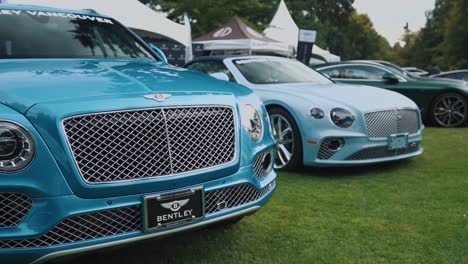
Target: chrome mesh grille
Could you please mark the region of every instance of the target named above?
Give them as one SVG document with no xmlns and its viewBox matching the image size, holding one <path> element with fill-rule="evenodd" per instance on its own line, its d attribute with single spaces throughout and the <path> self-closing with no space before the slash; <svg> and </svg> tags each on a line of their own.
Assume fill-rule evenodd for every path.
<svg viewBox="0 0 468 264">
<path fill-rule="evenodd" d="M 408 148 L 402 149 L 389 150 L 387 146 L 381 146 L 366 148 L 359 151 L 346 158 L 346 160 L 365 160 L 385 158 L 394 157 L 407 154 L 413 153 L 419 151 L 420 147 L 420 142 L 416 142 L 411 144 Z"/>
<path fill-rule="evenodd" d="M 7 228 L 14 227 L 21 223 L 27 214 L 30 210 L 32 206 L 32 200 L 24 194 L 14 193 L 0 193 L 0 228 Z"/>
<path fill-rule="evenodd" d="M 276 186 L 274 182 L 261 190 L 258 190 L 254 187 L 249 184 L 242 184 L 220 189 L 208 192 L 205 195 L 205 210 L 206 214 L 210 214 L 238 207 L 258 200 L 263 197 L 267 194 Z"/>
<path fill-rule="evenodd" d="M 133 206 L 94 213 L 75 216 L 64 220 L 58 224 L 42 236 L 36 238 L 13 240 L 0 240 L 0 249 L 6 249 L 55 246 L 107 237 L 141 231 L 143 218 L 141 206 Z M 263 189 L 258 190 L 249 184 L 243 184 L 207 192 L 205 195 L 205 212 L 208 214 L 230 209 L 256 201 L 268 194 L 275 186 L 274 182 Z"/>
<path fill-rule="evenodd" d="M 231 107 L 185 107 L 183 108 L 165 108 L 102 113 L 74 117 L 64 120 L 63 125 L 67 138 L 78 168 L 84 180 L 90 183 L 104 183 L 133 180 L 163 176 L 167 176 L 220 165 L 233 161 L 235 157 L 235 147 L 236 143 L 234 114 Z"/>
<path fill-rule="evenodd" d="M 273 162 L 273 154 L 274 156 L 273 150 L 269 150 L 262 153 L 256 157 L 253 164 L 253 168 L 256 176 L 261 179 L 262 178 L 264 178 L 271 170 L 272 169 L 265 171 L 263 166 L 264 165 L 263 162 L 265 158 L 268 154 L 271 155 L 272 160 Z"/>
<path fill-rule="evenodd" d="M 45 234 L 37 238 L 17 240 L 0 240 L 0 249 L 37 247 L 44 247 L 53 246 L 82 241 L 118 235 L 141 230 L 142 224 L 141 206 L 135 206 L 107 211 L 72 217 L 61 222 Z"/>
<path fill-rule="evenodd" d="M 323 140 L 320 146 L 320 147 L 318 155 L 318 159 L 323 160 L 327 160 L 334 156 L 337 152 L 338 151 L 332 151 L 328 149 L 328 145 L 331 141 L 335 140 L 339 140 L 343 142 L 345 141 L 341 138 L 327 138 Z"/>
<path fill-rule="evenodd" d="M 367 113 L 365 115 L 366 126 L 368 131 L 369 138 L 384 138 L 388 137 L 393 134 L 405 133 L 414 134 L 418 133 L 420 127 L 419 120 L 419 115 L 417 110 L 403 109 L 398 109 L 396 110 L 391 110 L 379 111 Z"/>
</svg>

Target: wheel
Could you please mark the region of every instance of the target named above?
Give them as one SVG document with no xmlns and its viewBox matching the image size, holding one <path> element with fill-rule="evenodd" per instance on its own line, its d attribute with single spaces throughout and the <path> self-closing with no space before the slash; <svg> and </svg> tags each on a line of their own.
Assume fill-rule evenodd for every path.
<svg viewBox="0 0 468 264">
<path fill-rule="evenodd" d="M 461 95 L 457 93 L 450 92 L 439 95 L 434 101 L 431 108 L 431 112 L 430 117 L 433 124 L 444 127 L 458 127 L 462 126 L 467 122 L 468 112 L 468 104 L 466 99 Z"/>
<path fill-rule="evenodd" d="M 285 110 L 281 108 L 273 108 L 268 111 L 269 113 L 274 138 L 277 144 L 277 152 L 274 165 L 274 168 L 279 170 L 283 169 L 290 170 L 296 170 L 302 167 L 303 163 L 302 158 L 302 146 L 301 139 L 298 127 L 293 117 Z"/>
</svg>

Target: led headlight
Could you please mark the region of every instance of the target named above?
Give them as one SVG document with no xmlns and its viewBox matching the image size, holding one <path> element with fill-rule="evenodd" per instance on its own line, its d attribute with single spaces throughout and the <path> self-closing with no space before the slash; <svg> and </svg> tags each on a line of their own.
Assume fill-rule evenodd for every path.
<svg viewBox="0 0 468 264">
<path fill-rule="evenodd" d="M 263 129 L 262 116 L 254 106 L 248 104 L 243 106 L 242 111 L 242 122 L 244 127 L 248 132 L 252 140 L 257 141 L 258 141 L 262 138 L 263 134 Z"/>
<path fill-rule="evenodd" d="M 35 152 L 35 144 L 33 139 L 29 132 L 25 129 L 13 123 L 0 121 L 0 172 L 13 172 L 21 170 L 28 166 L 34 158 Z"/>
<path fill-rule="evenodd" d="M 351 126 L 354 122 L 355 118 L 353 114 L 347 110 L 339 108 L 335 108 L 330 112 L 332 122 L 339 127 L 343 128 L 347 128 Z"/>
</svg>

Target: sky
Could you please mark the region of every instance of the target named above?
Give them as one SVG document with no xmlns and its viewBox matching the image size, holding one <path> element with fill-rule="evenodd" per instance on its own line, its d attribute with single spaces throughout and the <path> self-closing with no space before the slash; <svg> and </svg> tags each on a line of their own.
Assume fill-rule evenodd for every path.
<svg viewBox="0 0 468 264">
<path fill-rule="evenodd" d="M 358 12 L 368 14 L 374 25 L 374 26 L 378 33 L 387 38 L 391 45 L 399 41 L 404 32 L 404 27 L 408 21 L 411 32 L 412 31 L 416 31 L 425 25 L 426 19 L 425 15 L 426 11 L 432 10 L 435 5 L 435 0 L 355 0 L 354 6 Z"/>
</svg>

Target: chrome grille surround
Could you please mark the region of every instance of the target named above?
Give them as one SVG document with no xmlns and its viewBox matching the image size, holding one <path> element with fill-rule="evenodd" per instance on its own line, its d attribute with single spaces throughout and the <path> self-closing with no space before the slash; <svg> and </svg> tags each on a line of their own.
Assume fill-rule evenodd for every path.
<svg viewBox="0 0 468 264">
<path fill-rule="evenodd" d="M 386 138 L 394 134 L 402 134 L 406 133 L 411 134 L 417 134 L 420 129 L 420 122 L 418 110 L 412 109 L 393 109 L 389 110 L 386 110 L 370 112 L 365 114 L 365 120 L 369 138 Z"/>
<path fill-rule="evenodd" d="M 260 179 L 261 179 L 268 175 L 268 174 L 272 169 L 273 166 L 270 166 L 272 167 L 268 170 L 266 172 L 263 167 L 263 162 L 265 158 L 268 154 L 270 154 L 272 158 L 272 164 L 270 165 L 273 165 L 274 153 L 273 149 L 271 149 L 259 154 L 255 159 L 253 165 L 253 169 L 255 173 L 256 176 Z"/>
<path fill-rule="evenodd" d="M 142 211 L 140 206 L 133 206 L 94 213 L 75 216 L 64 220 L 50 230 L 45 234 L 36 238 L 16 240 L 0 240 L 0 249 L 26 248 L 35 247 L 45 247 L 54 246 L 94 239 L 107 237 L 124 234 L 141 230 L 142 226 Z"/>
<path fill-rule="evenodd" d="M 246 183 L 232 186 L 211 191 L 205 193 L 205 214 L 211 214 L 226 210 L 228 210 L 248 204 L 259 200 L 269 193 L 269 192 L 275 188 L 277 182 L 272 182 L 264 188 L 262 190 L 258 190 L 251 185 Z"/>
<path fill-rule="evenodd" d="M 367 148 L 358 151 L 345 159 L 349 161 L 366 160 L 377 159 L 393 157 L 409 154 L 416 152 L 420 150 L 421 142 L 412 142 L 408 148 L 402 149 L 389 150 L 387 145 Z"/>
<path fill-rule="evenodd" d="M 24 219 L 32 207 L 32 200 L 27 196 L 23 194 L 17 193 L 0 193 L 0 228 L 9 228 L 14 227 L 21 223 Z"/>
<path fill-rule="evenodd" d="M 166 107 L 150 109 L 142 109 L 99 113 L 70 117 L 63 120 L 62 126 L 76 165 L 83 179 L 89 184 L 98 184 L 128 181 L 170 176 L 219 166 L 234 162 L 236 158 L 237 131 L 233 108 L 228 106 L 195 106 L 191 107 Z"/>
</svg>

